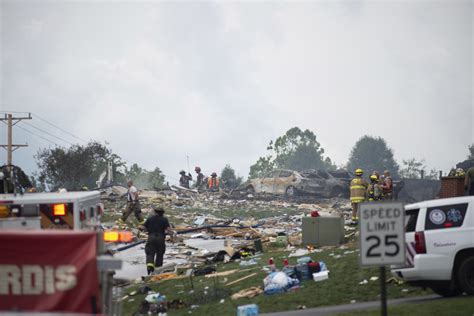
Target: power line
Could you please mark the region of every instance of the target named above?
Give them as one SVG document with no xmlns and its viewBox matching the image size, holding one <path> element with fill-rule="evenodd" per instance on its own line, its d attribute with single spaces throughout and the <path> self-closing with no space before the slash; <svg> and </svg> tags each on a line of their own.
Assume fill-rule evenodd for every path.
<svg viewBox="0 0 474 316">
<path fill-rule="evenodd" d="M 62 141 L 71 145 L 76 145 L 62 138 L 48 132 L 31 124 L 26 122 L 22 122 L 22 123 L 32 127 L 33 128 L 46 134 L 53 137 L 58 139 Z"/>
<path fill-rule="evenodd" d="M 53 141 L 50 140 L 31 131 L 25 128 L 18 125 L 17 127 L 33 135 L 46 141 L 59 147 L 63 147 L 60 145 L 59 145 Z"/>
<path fill-rule="evenodd" d="M 0 113 L 31 113 L 35 117 L 53 127 L 79 140 L 87 144 L 88 141 L 68 131 L 49 121 L 43 118 L 37 114 L 32 112 L 8 111 L 0 111 Z M 23 122 L 22 123 L 26 124 L 39 131 L 60 140 L 66 143 L 72 145 L 76 145 L 72 143 L 47 131 L 33 125 L 29 123 Z M 23 127 L 16 126 L 27 132 L 46 141 L 59 147 L 63 147 L 54 142 Z M 122 157 L 119 157 L 124 161 L 131 165 L 135 164 L 132 162 Z M 175 179 L 177 178 L 169 177 Z"/>
<path fill-rule="evenodd" d="M 9 114 L 7 113 L 23 114 L 29 113 L 31 112 L 17 111 L 0 111 L 0 113 L 5 113 Z"/>
<path fill-rule="evenodd" d="M 88 143 L 88 141 L 68 131 L 49 121 L 43 118 L 37 114 L 32 112 L 11 111 L 10 111 L 0 111 L 0 113 L 30 113 L 42 121 L 48 124 L 73 137 L 83 142 Z"/>
<path fill-rule="evenodd" d="M 34 116 L 46 123 L 50 125 L 75 138 L 82 141 L 83 142 L 87 143 L 89 142 L 85 140 L 80 137 L 73 134 L 74 133 L 69 132 L 66 130 L 58 126 L 53 123 L 52 123 L 41 117 L 37 114 L 36 113 L 32 113 Z"/>
</svg>

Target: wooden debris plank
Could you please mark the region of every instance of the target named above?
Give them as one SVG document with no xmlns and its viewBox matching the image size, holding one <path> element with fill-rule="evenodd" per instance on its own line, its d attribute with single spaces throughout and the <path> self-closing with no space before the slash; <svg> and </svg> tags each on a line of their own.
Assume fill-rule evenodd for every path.
<svg viewBox="0 0 474 316">
<path fill-rule="evenodd" d="M 256 275 L 257 275 L 257 273 L 253 273 L 251 274 L 238 279 L 226 284 L 226 286 L 232 285 L 236 283 L 240 282 L 244 280 L 252 277 Z"/>
</svg>

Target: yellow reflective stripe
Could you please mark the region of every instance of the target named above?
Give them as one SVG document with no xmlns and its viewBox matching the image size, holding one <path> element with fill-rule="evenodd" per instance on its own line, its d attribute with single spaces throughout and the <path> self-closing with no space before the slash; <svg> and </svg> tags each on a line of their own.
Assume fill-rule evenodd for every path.
<svg viewBox="0 0 474 316">
<path fill-rule="evenodd" d="M 365 198 L 356 197 L 352 197 L 349 199 L 353 202 L 361 202 L 365 200 Z"/>
<path fill-rule="evenodd" d="M 351 186 L 350 189 L 366 189 L 366 187 L 364 186 L 357 185 L 355 186 Z"/>
<path fill-rule="evenodd" d="M 147 263 L 147 267 L 153 267 L 154 269 L 155 265 L 152 263 Z"/>
</svg>

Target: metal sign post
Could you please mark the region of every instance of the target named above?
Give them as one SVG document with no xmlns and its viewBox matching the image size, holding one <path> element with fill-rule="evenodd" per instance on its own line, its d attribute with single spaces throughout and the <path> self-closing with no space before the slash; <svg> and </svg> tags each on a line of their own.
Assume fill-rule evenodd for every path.
<svg viewBox="0 0 474 316">
<path fill-rule="evenodd" d="M 385 202 L 377 202 L 363 203 L 359 204 L 359 214 L 360 222 L 359 226 L 360 234 L 360 266 L 365 267 L 369 267 L 380 266 L 381 303 L 381 311 L 382 315 L 386 316 L 387 312 L 386 275 L 386 266 L 401 264 L 405 264 L 405 211 L 402 203 L 389 201 Z"/>
<path fill-rule="evenodd" d="M 381 315 L 386 316 L 387 316 L 387 302 L 386 283 L 386 270 L 385 266 L 381 267 L 380 268 L 380 272 L 379 279 L 380 277 L 381 294 Z"/>
</svg>

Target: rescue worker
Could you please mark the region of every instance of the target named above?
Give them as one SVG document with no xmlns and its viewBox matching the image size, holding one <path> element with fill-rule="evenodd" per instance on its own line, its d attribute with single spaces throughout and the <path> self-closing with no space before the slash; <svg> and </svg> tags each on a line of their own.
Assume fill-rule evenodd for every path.
<svg viewBox="0 0 474 316">
<path fill-rule="evenodd" d="M 370 183 L 368 186 L 367 192 L 367 196 L 369 201 L 374 201 L 381 200 L 383 196 L 381 186 L 380 186 L 378 177 L 374 174 L 373 173 L 370 177 Z"/>
<path fill-rule="evenodd" d="M 350 185 L 350 197 L 352 208 L 352 223 L 357 225 L 358 219 L 357 212 L 359 203 L 364 202 L 366 199 L 368 184 L 366 180 L 362 178 L 363 173 L 363 169 L 355 169 L 355 178 L 351 180 Z"/>
<path fill-rule="evenodd" d="M 189 172 L 187 176 L 184 170 L 181 170 L 180 173 L 181 176 L 179 180 L 179 185 L 186 188 L 190 188 L 189 182 L 192 181 L 192 176 Z"/>
<path fill-rule="evenodd" d="M 384 200 L 392 200 L 393 198 L 393 181 L 389 171 L 387 170 L 384 171 L 384 176 L 382 185 L 381 186 Z"/>
<path fill-rule="evenodd" d="M 196 182 L 196 186 L 198 189 L 202 187 L 204 183 L 204 179 L 205 177 L 203 173 L 201 172 L 201 168 L 198 166 L 196 166 L 195 169 L 196 175 L 197 173 Z"/>
<path fill-rule="evenodd" d="M 460 177 L 464 178 L 465 177 L 465 173 L 464 169 L 460 168 L 457 168 L 455 172 L 455 177 Z"/>
<path fill-rule="evenodd" d="M 211 191 L 218 191 L 219 187 L 219 179 L 217 176 L 216 172 L 213 172 L 208 180 L 208 189 Z"/>
<path fill-rule="evenodd" d="M 161 207 L 155 207 L 154 211 L 156 214 L 148 218 L 143 225 L 143 227 L 148 233 L 148 238 L 146 243 L 145 248 L 147 271 L 149 276 L 157 267 L 161 267 L 163 264 L 163 259 L 166 248 L 165 240 L 166 238 L 166 234 L 173 235 L 168 219 L 164 216 L 165 210 Z"/>
<path fill-rule="evenodd" d="M 128 188 L 127 195 L 127 204 L 126 209 L 122 216 L 120 220 L 122 222 L 126 222 L 127 219 L 132 212 L 133 212 L 139 224 L 143 224 L 144 222 L 141 215 L 141 207 L 139 201 L 139 196 L 137 188 L 133 185 L 133 181 L 129 180 L 127 183 Z"/>
<path fill-rule="evenodd" d="M 464 180 L 465 190 L 466 190 L 468 195 L 474 195 L 474 166 L 473 166 L 466 171 L 465 176 L 465 182 Z"/>
<path fill-rule="evenodd" d="M 372 175 L 376 175 L 377 179 L 379 182 L 380 184 L 380 175 L 379 171 L 375 170 L 372 172 Z"/>
</svg>

